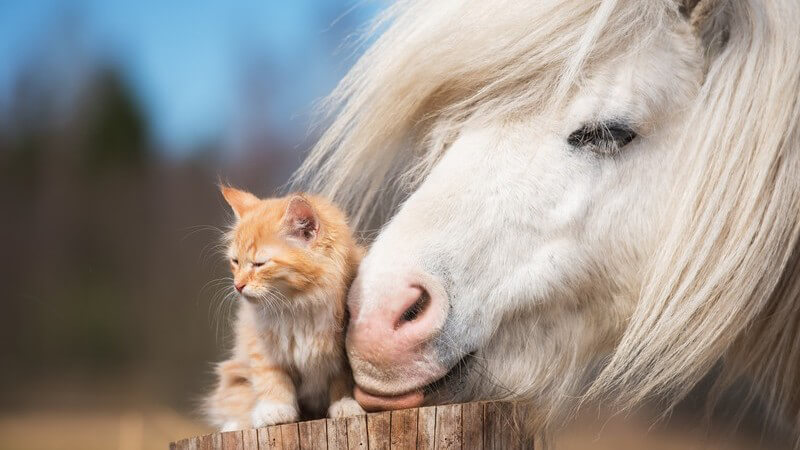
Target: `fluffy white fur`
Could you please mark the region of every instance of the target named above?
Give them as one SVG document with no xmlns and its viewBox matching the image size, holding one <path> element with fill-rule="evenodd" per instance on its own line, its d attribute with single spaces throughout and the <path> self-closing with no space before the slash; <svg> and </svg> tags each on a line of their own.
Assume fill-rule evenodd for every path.
<svg viewBox="0 0 800 450">
<path fill-rule="evenodd" d="M 262 400 L 257 402 L 251 414 L 252 426 L 257 428 L 277 424 L 295 422 L 298 418 L 298 412 L 294 406 L 285 404 Z M 231 431 L 223 428 L 222 431 Z M 235 427 L 232 430 L 240 429 Z"/>
<path fill-rule="evenodd" d="M 420 268 L 443 278 L 448 288 L 451 315 L 429 358 L 446 367 L 474 350 L 477 362 L 466 384 L 449 393 L 452 399 L 519 397 L 535 400 L 553 418 L 582 394 L 612 399 L 623 409 L 655 395 L 676 402 L 716 365 L 721 366 L 720 391 L 739 378 L 751 379 L 779 422 L 800 431 L 800 134 L 800 38 L 800 4 L 795 0 L 706 0 L 700 1 L 552 0 L 543 2 L 442 0 L 398 2 L 374 30 L 381 34 L 332 95 L 328 108 L 336 117 L 298 174 L 298 182 L 331 196 L 348 207 L 364 227 L 388 222 L 377 236 L 355 283 L 366 292 L 384 281 L 384 273 Z M 585 122 L 625 119 L 640 136 L 614 156 L 598 156 L 568 146 L 566 137 Z M 381 299 L 363 297 L 365 308 Z"/>
</svg>

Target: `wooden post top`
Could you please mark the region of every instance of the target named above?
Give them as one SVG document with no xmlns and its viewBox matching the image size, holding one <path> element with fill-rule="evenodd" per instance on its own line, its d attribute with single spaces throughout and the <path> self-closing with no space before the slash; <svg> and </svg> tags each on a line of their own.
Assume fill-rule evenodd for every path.
<svg viewBox="0 0 800 450">
<path fill-rule="evenodd" d="M 353 449 L 370 450 L 397 449 L 404 450 L 429 449 L 500 450 L 533 449 L 533 439 L 524 437 L 517 417 L 515 404 L 510 402 L 476 402 L 470 403 L 435 406 L 376 413 L 337 419 L 323 419 L 238 431 L 217 433 L 184 439 L 170 444 L 170 450 L 204 450 L 209 449 L 240 450 L 349 450 Z"/>
</svg>

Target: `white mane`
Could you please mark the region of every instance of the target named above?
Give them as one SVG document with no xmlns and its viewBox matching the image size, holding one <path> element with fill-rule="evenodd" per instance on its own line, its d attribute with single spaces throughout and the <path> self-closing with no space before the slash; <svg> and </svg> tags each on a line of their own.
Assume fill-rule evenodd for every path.
<svg viewBox="0 0 800 450">
<path fill-rule="evenodd" d="M 534 7 L 522 1 L 468 1 L 445 0 L 436 2 L 435 7 L 425 1 L 400 1 L 387 11 L 372 30 L 388 27 L 359 60 L 325 103 L 326 112 L 336 117 L 295 176 L 300 184 L 331 197 L 347 208 L 358 223 L 365 223 L 389 212 L 375 210 L 375 204 L 396 204 L 403 195 L 402 188 L 410 188 L 425 175 L 460 129 L 470 122 L 488 122 L 500 117 L 510 117 L 539 110 L 565 96 L 580 77 L 580 71 L 612 54 L 616 55 L 657 36 L 670 10 L 664 1 L 636 2 L 636 7 L 621 7 L 619 1 L 551 0 Z"/>
<path fill-rule="evenodd" d="M 746 372 L 762 387 L 775 415 L 790 413 L 795 417 L 794 427 L 799 427 L 800 379 L 800 149 L 800 74 L 798 70 L 800 51 L 796 22 L 800 17 L 800 5 L 793 1 L 759 2 L 725 2 L 727 44 L 712 60 L 680 146 L 684 151 L 683 191 L 672 197 L 675 202 L 667 207 L 675 221 L 664 227 L 664 242 L 649 268 L 636 311 L 615 354 L 595 384 L 595 392 L 616 387 L 630 405 L 652 394 L 669 393 L 680 399 L 720 360 L 724 360 L 722 384 L 727 386 Z"/>
<path fill-rule="evenodd" d="M 638 303 L 621 340 L 589 392 L 600 397 L 615 391 L 623 408 L 655 395 L 679 400 L 717 363 L 722 362 L 721 388 L 746 374 L 761 387 L 775 414 L 794 418 L 793 428 L 800 429 L 800 175 L 800 72 L 799 5 L 796 0 L 750 1 L 716 1 L 712 17 L 695 17 L 708 59 L 707 73 L 679 145 L 683 149 L 682 190 L 672 195 L 673 203 L 665 206 L 672 221 L 664 224 L 662 245 L 647 269 Z M 534 6 L 518 1 L 444 0 L 435 2 L 404 0 L 393 6 L 372 31 L 385 30 L 332 94 L 327 109 L 335 118 L 296 176 L 299 184 L 329 196 L 348 209 L 360 225 L 384 220 L 440 157 L 463 126 L 531 113 L 561 101 L 595 64 L 654 38 L 680 18 L 675 1 L 553 0 Z M 708 0 L 698 7 L 698 14 L 709 14 Z"/>
</svg>

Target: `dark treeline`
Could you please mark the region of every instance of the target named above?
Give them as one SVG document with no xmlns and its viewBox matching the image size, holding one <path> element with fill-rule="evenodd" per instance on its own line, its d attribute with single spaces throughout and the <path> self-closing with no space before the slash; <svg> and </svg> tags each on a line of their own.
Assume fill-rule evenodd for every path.
<svg viewBox="0 0 800 450">
<path fill-rule="evenodd" d="M 100 64 L 87 70 L 79 87 L 62 93 L 57 78 L 44 76 L 42 68 L 34 66 L 20 75 L 9 103 L 0 107 L 0 235 L 3 239 L 0 278 L 3 312 L 0 316 L 0 405 L 11 408 L 30 406 L 50 391 L 93 392 L 114 391 L 107 398 L 129 398 L 152 402 L 153 398 L 139 398 L 140 393 L 185 408 L 210 380 L 209 362 L 218 357 L 225 340 L 230 306 L 222 297 L 231 289 L 225 281 L 212 282 L 228 275 L 217 252 L 218 228 L 227 222 L 227 214 L 215 187 L 219 178 L 268 194 L 286 181 L 299 157 L 297 150 L 270 140 L 268 130 L 254 129 L 232 163 L 225 150 L 212 143 L 176 158 L 154 144 L 147 120 L 132 90 L 114 64 Z M 80 396 L 75 401 L 85 405 L 91 398 Z"/>
</svg>

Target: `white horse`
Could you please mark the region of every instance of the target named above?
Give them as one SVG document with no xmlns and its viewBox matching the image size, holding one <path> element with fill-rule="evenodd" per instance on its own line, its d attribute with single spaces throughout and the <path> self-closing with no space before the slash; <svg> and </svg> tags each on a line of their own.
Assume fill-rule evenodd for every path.
<svg viewBox="0 0 800 450">
<path fill-rule="evenodd" d="M 673 405 L 716 366 L 719 393 L 739 379 L 748 379 L 779 422 L 800 431 L 800 15 L 800 2 L 793 0 L 559 0 L 528 2 L 516 0 L 407 0 L 395 5 L 373 31 L 380 35 L 333 93 L 329 107 L 336 117 L 297 175 L 301 185 L 331 196 L 348 209 L 362 229 L 382 224 L 351 290 L 348 347 L 360 402 L 367 408 L 395 408 L 429 402 L 513 397 L 532 400 L 551 419 L 581 399 L 612 399 L 623 409 L 655 396 Z"/>
</svg>

